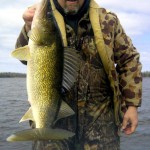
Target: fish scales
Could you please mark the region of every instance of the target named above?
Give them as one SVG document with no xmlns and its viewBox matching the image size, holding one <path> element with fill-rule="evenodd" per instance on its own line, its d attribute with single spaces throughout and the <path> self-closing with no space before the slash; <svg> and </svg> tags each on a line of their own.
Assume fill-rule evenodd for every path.
<svg viewBox="0 0 150 150">
<path fill-rule="evenodd" d="M 63 78 L 64 60 L 64 50 L 62 42 L 61 35 L 54 18 L 51 9 L 48 17 L 47 15 L 48 5 L 49 0 L 42 0 L 41 4 L 39 5 L 37 9 L 33 20 L 31 32 L 29 34 L 29 41 L 28 45 L 22 48 L 19 48 L 12 53 L 13 56 L 21 60 L 28 60 L 27 67 L 27 89 L 28 97 L 31 107 L 25 116 L 25 120 L 32 119 L 36 125 L 36 129 L 27 130 L 18 132 L 11 136 L 6 139 L 9 141 L 16 141 L 37 140 L 62 139 L 68 138 L 74 135 L 74 133 L 65 130 L 59 129 L 53 130 L 53 124 L 56 120 L 60 109 L 66 116 L 73 115 L 74 113 L 67 104 L 64 104 L 64 108 L 61 104 L 62 101 L 61 96 L 61 91 Z M 67 88 L 72 84 L 70 79 L 66 84 Z M 69 77 L 73 79 L 72 75 L 68 74 L 67 78 Z M 72 51 L 68 56 L 75 55 Z M 61 113 L 58 118 L 64 117 Z M 77 66 L 77 64 L 69 64 L 72 66 Z M 65 52 L 69 53 L 70 49 Z M 76 60 L 75 56 L 71 57 Z"/>
<path fill-rule="evenodd" d="M 28 63 L 28 72 L 27 76 L 28 86 L 31 92 L 29 94 L 29 99 L 32 106 L 33 114 L 35 116 L 36 126 L 38 128 L 45 126 L 43 122 L 47 122 L 52 123 L 55 118 L 56 117 L 61 97 L 60 98 L 60 93 L 62 81 L 62 64 L 61 53 L 60 49 L 56 48 L 56 46 L 52 47 L 53 46 L 47 46 L 45 49 L 45 47 L 38 49 L 38 47 L 31 63 L 29 59 Z M 49 116 L 45 117 L 45 115 L 46 114 Z M 43 119 L 40 118 L 44 117 L 43 118 Z M 44 112 L 47 111 L 49 112 Z"/>
<path fill-rule="evenodd" d="M 27 88 L 30 89 L 29 95 L 29 99 L 32 107 L 33 113 L 34 118 L 36 123 L 36 128 L 49 127 L 56 117 L 57 115 L 60 104 L 60 93 L 62 81 L 63 48 L 62 49 L 61 38 L 59 35 L 58 30 L 55 29 L 56 27 L 52 18 L 46 21 L 47 20 L 40 17 L 44 14 L 37 14 L 36 18 L 40 20 L 36 20 L 35 25 L 33 21 L 33 25 L 35 28 L 42 29 L 41 34 L 43 35 L 42 40 L 30 41 L 29 40 L 31 54 L 30 56 L 30 60 L 28 61 L 27 80 L 28 85 Z M 31 31 L 31 36 L 33 34 L 37 35 L 35 34 L 33 29 L 33 33 Z M 40 37 L 40 32 L 39 35 Z"/>
</svg>

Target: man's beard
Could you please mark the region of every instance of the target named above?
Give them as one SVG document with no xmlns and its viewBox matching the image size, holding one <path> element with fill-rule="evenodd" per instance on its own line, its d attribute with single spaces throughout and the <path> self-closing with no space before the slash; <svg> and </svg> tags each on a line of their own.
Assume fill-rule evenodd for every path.
<svg viewBox="0 0 150 150">
<path fill-rule="evenodd" d="M 66 7 L 64 10 L 65 14 L 68 14 L 73 15 L 78 13 L 79 8 L 77 8 L 73 10 L 68 10 Z"/>
</svg>

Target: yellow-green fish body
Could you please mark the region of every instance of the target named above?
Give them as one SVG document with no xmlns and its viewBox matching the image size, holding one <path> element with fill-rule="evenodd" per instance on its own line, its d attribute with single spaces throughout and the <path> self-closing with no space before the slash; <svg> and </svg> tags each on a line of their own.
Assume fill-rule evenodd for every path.
<svg viewBox="0 0 150 150">
<path fill-rule="evenodd" d="M 60 129 L 52 129 L 55 121 L 60 118 L 68 116 L 74 114 L 71 108 L 63 102 L 62 104 L 61 92 L 62 84 L 64 84 L 66 89 L 69 89 L 73 83 L 75 78 L 74 76 L 74 70 L 76 70 L 77 64 L 77 60 L 75 54 L 72 49 L 68 48 L 64 50 L 61 39 L 60 33 L 59 31 L 51 10 L 47 17 L 48 0 L 43 0 L 39 6 L 36 12 L 33 22 L 32 28 L 29 37 L 30 37 L 28 45 L 22 48 L 19 48 L 12 52 L 13 56 L 21 60 L 27 60 L 27 89 L 28 97 L 31 107 L 25 115 L 22 120 L 26 120 L 30 119 L 34 121 L 36 125 L 36 129 L 32 129 L 19 132 L 11 136 L 6 140 L 11 141 L 37 140 L 62 139 L 70 137 L 74 135 L 74 133 Z M 67 66 L 65 69 L 64 63 L 68 61 L 70 64 L 70 56 L 73 62 L 72 62 L 71 66 L 74 66 L 72 70 L 69 70 Z M 59 115 L 61 111 L 64 114 Z M 64 75 L 66 71 L 68 75 Z M 64 56 L 66 52 L 67 56 Z M 65 78 L 65 81 L 62 79 Z"/>
<path fill-rule="evenodd" d="M 57 115 L 60 104 L 61 96 L 62 75 L 63 63 L 63 49 L 60 44 L 53 42 L 55 43 L 50 43 L 46 45 L 39 45 L 35 44 L 29 45 L 31 51 L 30 55 L 30 59 L 28 60 L 27 79 L 27 85 L 29 100 L 30 101 L 35 122 L 36 122 L 36 128 L 38 128 L 49 127 L 51 122 L 53 122 Z M 55 35 L 53 32 L 53 36 L 56 36 L 56 32 Z"/>
</svg>

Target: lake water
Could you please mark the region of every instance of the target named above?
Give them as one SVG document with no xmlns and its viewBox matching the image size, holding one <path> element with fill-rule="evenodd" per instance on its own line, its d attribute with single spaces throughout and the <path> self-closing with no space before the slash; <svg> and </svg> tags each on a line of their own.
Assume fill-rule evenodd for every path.
<svg viewBox="0 0 150 150">
<path fill-rule="evenodd" d="M 15 132 L 21 130 L 29 128 L 29 126 L 28 122 L 20 123 L 19 122 L 20 119 L 27 110 L 29 106 L 27 99 L 26 86 L 26 82 L 25 78 L 0 78 L 0 150 L 31 150 L 31 147 L 32 143 L 30 142 L 13 142 L 15 143 L 6 142 L 6 139 L 10 134 Z M 150 78 L 144 78 L 143 81 L 143 99 L 142 106 L 139 110 L 139 125 L 136 132 L 131 136 L 128 136 L 122 135 L 121 140 L 121 150 L 150 150 Z"/>
</svg>

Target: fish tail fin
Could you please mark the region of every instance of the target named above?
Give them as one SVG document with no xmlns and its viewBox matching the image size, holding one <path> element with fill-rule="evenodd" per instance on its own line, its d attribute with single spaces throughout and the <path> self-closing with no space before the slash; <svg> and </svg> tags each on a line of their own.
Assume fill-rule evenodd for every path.
<svg viewBox="0 0 150 150">
<path fill-rule="evenodd" d="M 59 140 L 68 139 L 70 137 L 74 136 L 74 133 L 66 130 L 60 129 L 43 128 L 37 128 L 35 129 L 30 129 L 17 132 L 18 133 L 13 134 L 7 138 L 7 141 L 11 142 L 18 141 L 29 141 L 44 140 Z"/>
</svg>

